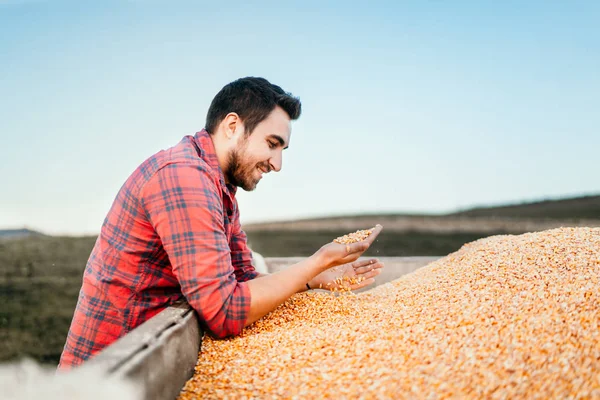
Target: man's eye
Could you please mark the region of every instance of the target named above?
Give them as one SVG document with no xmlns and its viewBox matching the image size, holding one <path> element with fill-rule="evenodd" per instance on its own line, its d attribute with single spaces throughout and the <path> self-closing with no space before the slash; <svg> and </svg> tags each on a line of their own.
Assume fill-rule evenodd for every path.
<svg viewBox="0 0 600 400">
<path fill-rule="evenodd" d="M 272 148 L 276 148 L 277 146 L 277 144 L 273 142 L 269 141 L 268 140 L 269 147 Z"/>
</svg>

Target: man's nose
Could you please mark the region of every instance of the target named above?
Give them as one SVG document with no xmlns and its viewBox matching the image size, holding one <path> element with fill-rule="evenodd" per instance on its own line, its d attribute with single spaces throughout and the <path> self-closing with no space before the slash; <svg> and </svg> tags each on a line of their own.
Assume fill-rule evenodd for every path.
<svg viewBox="0 0 600 400">
<path fill-rule="evenodd" d="M 271 170 L 278 172 L 281 170 L 282 164 L 282 157 L 281 153 L 278 153 L 278 154 L 270 159 L 269 162 Z"/>
</svg>

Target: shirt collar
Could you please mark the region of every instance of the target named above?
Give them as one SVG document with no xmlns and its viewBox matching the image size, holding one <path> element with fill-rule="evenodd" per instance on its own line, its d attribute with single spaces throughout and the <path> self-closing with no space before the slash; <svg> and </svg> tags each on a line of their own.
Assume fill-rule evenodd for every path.
<svg viewBox="0 0 600 400">
<path fill-rule="evenodd" d="M 212 139 L 208 132 L 204 129 L 203 129 L 194 135 L 194 140 L 198 147 L 200 156 L 210 167 L 214 175 L 218 177 L 222 187 L 227 189 L 234 196 L 238 188 L 231 184 L 226 184 L 225 181 L 223 172 L 220 167 Z"/>
</svg>

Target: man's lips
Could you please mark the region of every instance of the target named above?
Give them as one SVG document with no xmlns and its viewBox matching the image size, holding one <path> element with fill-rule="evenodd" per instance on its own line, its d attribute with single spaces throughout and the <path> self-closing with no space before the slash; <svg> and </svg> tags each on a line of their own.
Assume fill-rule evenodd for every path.
<svg viewBox="0 0 600 400">
<path fill-rule="evenodd" d="M 260 171 L 264 174 L 268 173 L 270 172 L 270 168 L 267 167 L 267 168 L 259 166 L 256 167 L 260 170 L 258 171 Z"/>
<path fill-rule="evenodd" d="M 258 179 L 262 179 L 262 178 L 265 173 L 263 169 L 259 167 L 257 167 L 258 172 L 259 170 L 259 175 Z"/>
</svg>

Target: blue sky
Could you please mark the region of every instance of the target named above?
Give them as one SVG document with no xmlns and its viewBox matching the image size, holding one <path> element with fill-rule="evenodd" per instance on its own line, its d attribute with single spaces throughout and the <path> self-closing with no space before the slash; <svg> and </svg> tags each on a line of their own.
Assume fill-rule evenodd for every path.
<svg viewBox="0 0 600 400">
<path fill-rule="evenodd" d="M 283 171 L 265 177 L 253 193 L 238 192 L 243 222 L 362 212 L 446 212 L 471 206 L 600 193 L 600 73 L 600 3 L 595 1 L 503 1 L 325 2 L 227 2 L 226 8 L 214 2 L 172 1 L 88 1 L 0 0 L 0 115 L 2 195 L 0 199 L 0 228 L 27 227 L 53 234 L 96 234 L 121 184 L 142 160 L 202 128 L 209 102 L 222 86 L 242 76 L 263 76 L 301 98 L 304 114 L 294 123 L 290 148 L 284 152 Z"/>
</svg>

